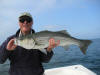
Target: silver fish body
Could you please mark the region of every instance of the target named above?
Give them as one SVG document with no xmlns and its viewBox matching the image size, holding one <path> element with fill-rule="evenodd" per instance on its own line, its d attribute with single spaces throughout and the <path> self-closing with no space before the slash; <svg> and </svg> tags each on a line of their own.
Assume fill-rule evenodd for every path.
<svg viewBox="0 0 100 75">
<path fill-rule="evenodd" d="M 67 50 L 68 49 L 70 45 L 77 45 L 83 53 L 84 54 L 86 54 L 86 49 L 87 51 L 88 45 L 93 41 L 89 40 L 83 40 L 75 38 L 68 34 L 68 32 L 66 32 L 66 30 L 59 31 L 55 32 L 46 30 L 44 31 L 38 32 L 27 36 L 25 37 L 16 38 L 15 40 L 15 44 L 25 48 L 28 49 L 37 49 L 41 50 L 48 47 L 49 45 L 49 39 L 52 38 L 55 40 L 56 43 L 58 39 L 59 41 L 60 39 L 60 43 L 59 46 L 61 46 L 65 48 Z"/>
</svg>

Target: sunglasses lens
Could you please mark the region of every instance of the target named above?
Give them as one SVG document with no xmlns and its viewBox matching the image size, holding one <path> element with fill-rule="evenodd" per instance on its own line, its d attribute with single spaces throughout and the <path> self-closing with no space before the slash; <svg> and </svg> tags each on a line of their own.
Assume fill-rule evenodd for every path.
<svg viewBox="0 0 100 75">
<path fill-rule="evenodd" d="M 25 19 L 20 19 L 19 21 L 22 23 L 24 23 Z"/>
<path fill-rule="evenodd" d="M 27 16 L 23 16 L 19 18 L 19 20 L 21 23 L 25 23 L 23 22 L 26 21 L 29 23 L 32 22 L 32 18 L 31 18 Z"/>
</svg>

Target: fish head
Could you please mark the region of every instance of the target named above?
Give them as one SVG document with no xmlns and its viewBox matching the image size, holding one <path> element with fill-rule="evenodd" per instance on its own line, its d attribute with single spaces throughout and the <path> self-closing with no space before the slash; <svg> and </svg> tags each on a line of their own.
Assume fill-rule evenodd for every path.
<svg viewBox="0 0 100 75">
<path fill-rule="evenodd" d="M 17 45 L 27 49 L 32 49 L 34 47 L 35 43 L 34 39 L 32 38 L 16 38 L 15 41 L 15 45 Z"/>
</svg>

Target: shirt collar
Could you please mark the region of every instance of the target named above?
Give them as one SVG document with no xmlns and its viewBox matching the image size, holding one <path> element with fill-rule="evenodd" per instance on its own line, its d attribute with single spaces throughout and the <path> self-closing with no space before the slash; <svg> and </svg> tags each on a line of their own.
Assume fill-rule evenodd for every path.
<svg viewBox="0 0 100 75">
<path fill-rule="evenodd" d="M 22 34 L 21 30 L 20 30 L 18 38 L 19 37 L 26 36 Z M 32 29 L 31 32 L 28 34 L 32 34 Z"/>
</svg>

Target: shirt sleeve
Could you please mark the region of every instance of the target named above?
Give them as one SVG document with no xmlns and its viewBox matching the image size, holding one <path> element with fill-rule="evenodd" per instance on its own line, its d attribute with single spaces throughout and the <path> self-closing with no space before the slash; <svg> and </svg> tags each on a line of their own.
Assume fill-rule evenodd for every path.
<svg viewBox="0 0 100 75">
<path fill-rule="evenodd" d="M 39 50 L 39 54 L 41 62 L 48 63 L 52 57 L 54 53 L 52 52 L 54 51 L 48 52 L 45 48 L 44 51 L 46 53 L 44 53 L 40 51 Z"/>
<path fill-rule="evenodd" d="M 2 64 L 6 61 L 10 54 L 10 51 L 7 50 L 6 47 L 8 43 L 9 39 L 8 39 L 4 41 L 0 47 L 0 63 Z"/>
</svg>

